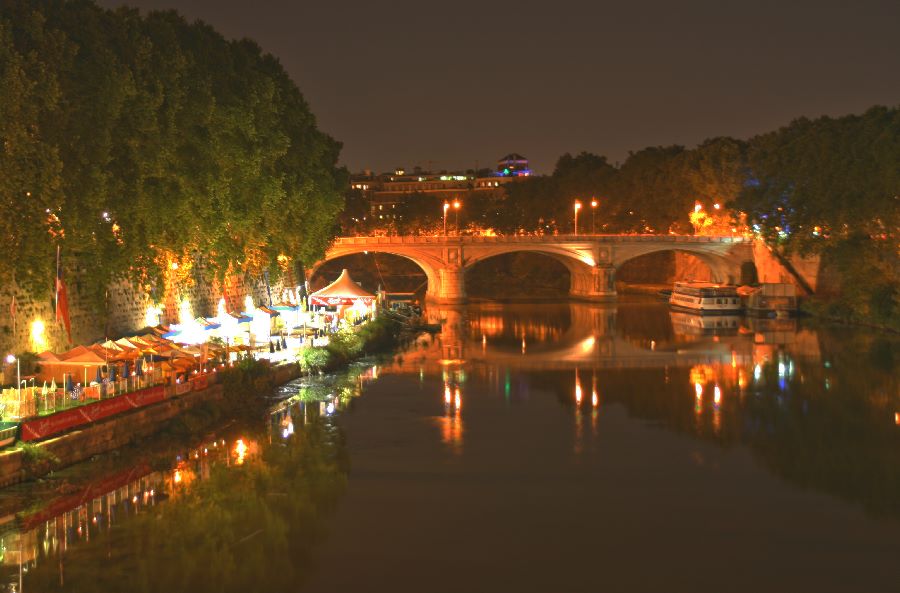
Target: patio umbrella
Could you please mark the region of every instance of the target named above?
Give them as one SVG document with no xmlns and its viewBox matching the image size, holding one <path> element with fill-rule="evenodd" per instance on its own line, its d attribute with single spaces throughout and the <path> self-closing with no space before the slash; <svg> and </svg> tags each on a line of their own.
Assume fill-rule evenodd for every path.
<svg viewBox="0 0 900 593">
<path fill-rule="evenodd" d="M 96 370 L 95 382 L 99 384 L 103 382 L 102 372 L 101 371 L 101 367 L 98 366 Z"/>
<path fill-rule="evenodd" d="M 130 364 L 128 360 L 125 360 L 124 364 L 124 368 L 123 375 L 126 379 L 131 376 L 130 369 Z"/>
<path fill-rule="evenodd" d="M 281 341 L 282 349 L 287 349 L 287 345 L 286 338 L 285 336 L 282 336 Z"/>
<path fill-rule="evenodd" d="M 119 368 L 115 365 L 111 365 L 109 368 L 109 377 L 110 381 L 115 381 L 117 377 L 117 368 Z"/>
<path fill-rule="evenodd" d="M 74 389 L 74 385 L 70 374 L 66 374 L 65 386 L 65 390 L 67 393 L 71 393 Z"/>
<path fill-rule="evenodd" d="M 274 353 L 275 352 L 275 348 L 273 342 L 270 341 L 270 353 Z"/>
<path fill-rule="evenodd" d="M 143 375 L 143 365 L 141 364 L 136 361 L 135 366 L 135 372 L 138 377 L 142 377 Z"/>
</svg>

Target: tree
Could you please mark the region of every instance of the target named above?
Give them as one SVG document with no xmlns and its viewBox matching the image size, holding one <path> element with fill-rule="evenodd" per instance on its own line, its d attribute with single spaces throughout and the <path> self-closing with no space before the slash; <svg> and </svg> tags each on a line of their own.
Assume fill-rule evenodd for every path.
<svg viewBox="0 0 900 593">
<path fill-rule="evenodd" d="M 101 294 L 110 279 L 129 278 L 144 287 L 161 287 L 166 273 L 178 262 L 220 277 L 229 272 L 259 274 L 267 269 L 277 276 L 292 258 L 308 264 L 320 258 L 333 236 L 334 222 L 342 206 L 346 172 L 336 166 L 341 144 L 319 131 L 305 99 L 278 61 L 249 40 L 229 41 L 202 22 L 190 24 L 175 12 L 152 12 L 145 16 L 132 9 L 105 10 L 88 1 L 32 3 L 25 0 L 2 0 L 0 15 L 0 141 L 0 232 L 10 239 L 0 245 L 0 272 L 35 290 L 52 287 L 55 248 L 60 245 L 68 263 L 74 258 L 92 271 L 92 286 Z"/>
</svg>

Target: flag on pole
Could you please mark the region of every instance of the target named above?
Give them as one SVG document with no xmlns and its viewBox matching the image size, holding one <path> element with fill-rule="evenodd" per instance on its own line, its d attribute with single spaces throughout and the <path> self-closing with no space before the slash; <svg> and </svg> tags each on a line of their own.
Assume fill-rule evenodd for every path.
<svg viewBox="0 0 900 593">
<path fill-rule="evenodd" d="M 71 326 L 70 321 L 66 287 L 62 275 L 62 269 L 60 265 L 60 247 L 57 245 L 57 265 L 56 288 L 56 321 L 63 323 L 66 330 L 69 342 L 71 343 Z"/>
</svg>

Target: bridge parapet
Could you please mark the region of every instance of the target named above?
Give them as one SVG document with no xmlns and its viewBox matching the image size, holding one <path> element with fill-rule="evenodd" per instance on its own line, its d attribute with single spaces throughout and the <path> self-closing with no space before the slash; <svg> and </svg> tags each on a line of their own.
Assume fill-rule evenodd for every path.
<svg viewBox="0 0 900 593">
<path fill-rule="evenodd" d="M 563 243 L 567 244 L 578 243 L 630 243 L 634 242 L 679 243 L 699 244 L 709 243 L 732 244 L 751 244 L 753 240 L 740 236 L 657 235 L 528 235 L 462 236 L 401 235 L 337 237 L 334 244 L 343 246 L 350 245 L 385 244 L 398 245 L 428 245 L 445 244 L 449 245 L 515 243 Z"/>
</svg>

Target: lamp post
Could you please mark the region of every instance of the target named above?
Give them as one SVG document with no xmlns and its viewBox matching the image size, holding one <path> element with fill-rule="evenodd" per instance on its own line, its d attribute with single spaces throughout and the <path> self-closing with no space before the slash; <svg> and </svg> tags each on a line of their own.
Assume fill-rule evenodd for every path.
<svg viewBox="0 0 900 593">
<path fill-rule="evenodd" d="M 578 234 L 578 226 L 577 228 L 579 210 L 581 209 L 582 205 L 580 201 L 576 200 L 574 203 L 574 235 L 577 236 Z"/>
<path fill-rule="evenodd" d="M 592 224 L 591 231 L 592 229 L 592 234 L 596 234 L 595 223 L 595 219 L 596 209 L 598 205 L 598 201 L 596 198 L 592 198 L 591 202 L 592 214 Z"/>
<path fill-rule="evenodd" d="M 17 384 L 16 382 L 18 403 L 17 416 L 21 417 L 21 383 L 20 366 L 20 362 L 19 358 L 12 354 L 9 354 L 6 358 L 7 363 L 11 364 L 14 362 L 16 363 L 17 377 Z"/>
<path fill-rule="evenodd" d="M 458 215 L 461 204 L 458 200 L 454 200 L 453 205 L 455 216 L 455 220 L 456 232 L 458 236 L 459 234 Z"/>
<path fill-rule="evenodd" d="M 447 212 L 450 207 L 449 202 L 443 202 L 443 236 L 447 237 Z"/>
</svg>

